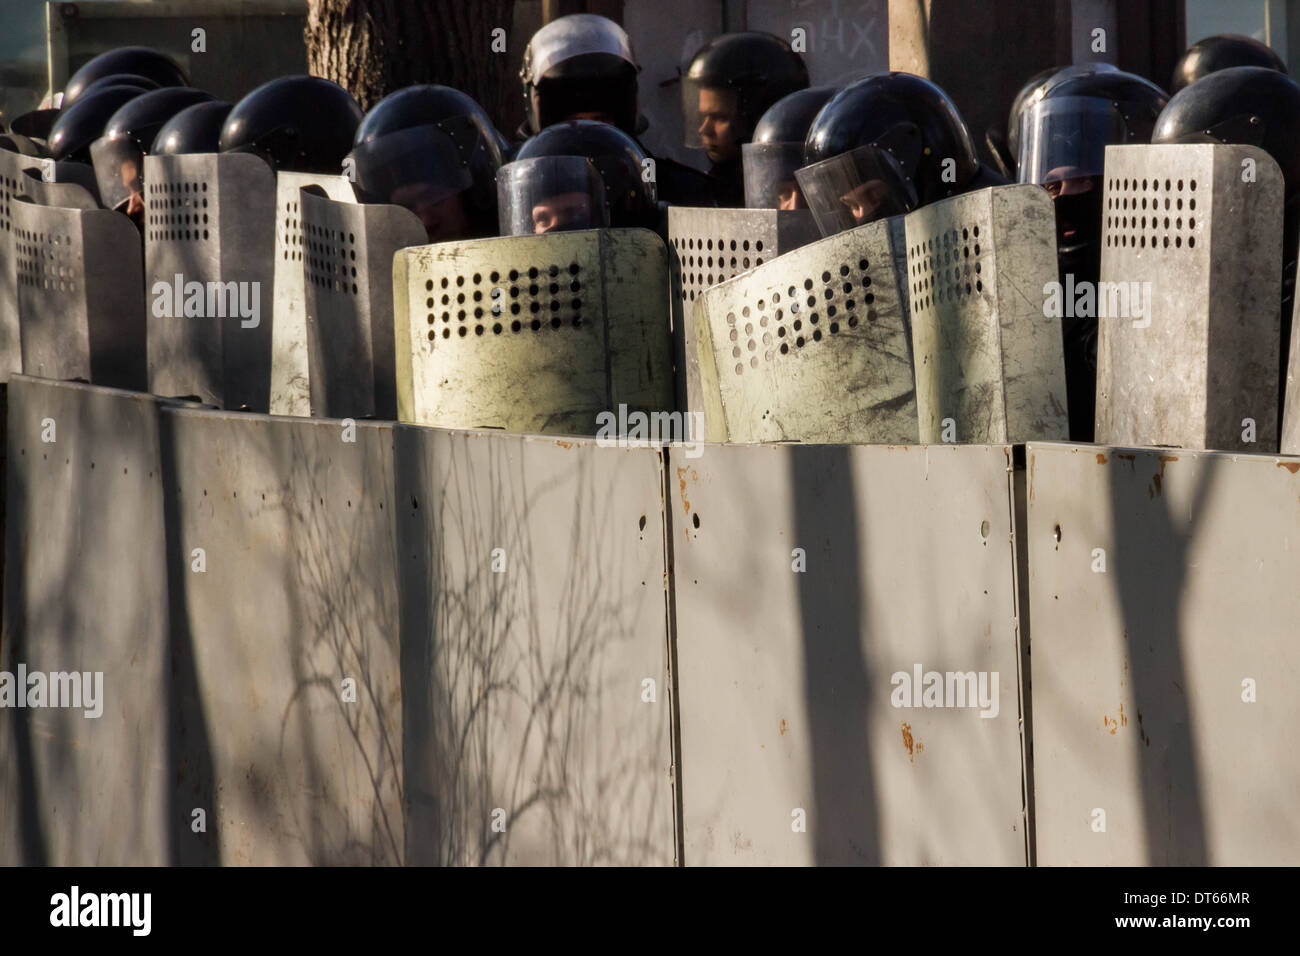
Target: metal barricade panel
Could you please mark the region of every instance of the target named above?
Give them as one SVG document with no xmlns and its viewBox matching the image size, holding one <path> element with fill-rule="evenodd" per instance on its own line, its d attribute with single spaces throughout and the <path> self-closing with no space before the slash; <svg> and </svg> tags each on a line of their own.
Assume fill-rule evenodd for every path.
<svg viewBox="0 0 1300 956">
<path fill-rule="evenodd" d="M 332 200 L 345 203 L 356 203 L 355 192 L 351 182 L 344 177 L 278 171 L 276 175 L 275 251 L 270 413 L 306 417 L 311 415 L 306 316 L 304 310 L 305 293 L 300 190 L 308 186 L 318 186 Z"/>
<path fill-rule="evenodd" d="M 1062 333 L 1059 320 L 1044 317 L 1044 288 L 1057 277 L 1054 210 L 1048 193 L 1038 186 L 1016 185 L 979 190 L 926 206 L 905 216 L 910 301 L 916 375 L 916 391 L 921 441 L 995 442 L 1066 438 L 1068 429 Z"/>
<path fill-rule="evenodd" d="M 222 407 L 265 412 L 269 406 L 271 359 L 271 295 L 273 289 L 275 180 L 269 165 L 249 153 L 146 156 L 146 278 L 150 290 L 149 335 L 150 391 L 165 395 L 189 395 Z"/>
<path fill-rule="evenodd" d="M 699 401 L 705 414 L 709 440 L 747 443 L 769 441 L 910 443 L 918 439 L 905 273 L 898 260 L 905 255 L 902 217 L 895 217 L 832 236 L 785 254 L 701 294 L 694 307 L 698 355 Z"/>
<path fill-rule="evenodd" d="M 706 446 L 697 455 L 681 445 L 671 448 L 668 495 L 675 602 L 686 864 L 934 864 L 1025 865 L 1026 849 L 1018 679 L 1016 561 L 1011 501 L 1012 448 L 1004 446 Z M 930 672 L 943 684 L 937 697 L 927 698 Z M 974 704 L 982 685 L 988 707 Z"/>
<path fill-rule="evenodd" d="M 1096 441 L 1103 443 L 1271 451 L 1277 450 L 1283 182 L 1279 168 L 1267 154 L 1255 147 L 1215 145 L 1107 146 L 1101 272 L 1108 303 L 1131 302 L 1126 314 L 1099 319 Z M 1131 303 L 1136 296 L 1149 303 L 1145 315 L 1136 315 Z M 1254 172 L 1247 182 L 1242 169 L 1246 162 Z M 1243 419 L 1256 423 L 1249 435 Z"/>
<path fill-rule="evenodd" d="M 40 159 L 0 149 L 0 382 L 7 382 L 10 375 L 20 373 L 22 368 L 21 342 L 18 312 L 16 263 L 13 237 L 12 213 L 15 197 L 22 194 L 24 186 L 23 170 L 39 168 Z"/>
<path fill-rule="evenodd" d="M 1038 860 L 1043 865 L 1290 865 L 1300 858 L 1300 826 L 1293 810 L 1300 779 L 1296 737 L 1300 708 L 1291 689 L 1300 661 L 1295 622 L 1300 615 L 1300 561 L 1295 544 L 1300 531 L 1300 461 L 1166 449 L 1136 449 L 1032 443 L 1027 452 L 1034 777 Z"/>
<path fill-rule="evenodd" d="M 674 206 L 668 207 L 669 265 L 677 408 L 698 413 L 705 409 L 699 387 L 698 351 L 693 324 L 694 302 L 703 292 L 781 255 L 819 239 L 819 233 L 809 210 L 732 209 Z"/>
<path fill-rule="evenodd" d="M 102 209 L 83 210 L 41 206 L 20 198 L 12 204 L 13 241 L 15 250 L 24 373 L 53 379 L 80 379 L 107 386 L 144 390 L 147 381 L 145 361 L 145 320 L 139 235 L 134 225 L 122 214 Z"/>
<path fill-rule="evenodd" d="M 642 229 L 608 229 L 437 244 L 399 251 L 394 261 L 396 358 L 400 420 L 443 427 L 502 428 L 510 432 L 595 435 L 598 415 L 625 405 L 632 410 L 668 409 L 672 406 L 671 351 L 668 321 L 666 252 L 657 235 Z"/>
<path fill-rule="evenodd" d="M 412 814 L 406 832 L 412 864 L 632 865 L 671 864 L 675 850 L 670 680 L 664 587 L 663 458 L 657 448 L 603 448 L 587 441 L 397 427 L 394 434 L 397 492 L 395 498 L 402 614 L 405 797 Z"/>
<path fill-rule="evenodd" d="M 335 417 L 374 417 L 389 420 L 397 418 L 392 297 L 392 263 L 397 250 L 426 244 L 426 231 L 417 217 L 401 206 L 339 203 L 304 189 L 300 194 L 305 274 L 305 302 L 312 415 Z"/>
</svg>

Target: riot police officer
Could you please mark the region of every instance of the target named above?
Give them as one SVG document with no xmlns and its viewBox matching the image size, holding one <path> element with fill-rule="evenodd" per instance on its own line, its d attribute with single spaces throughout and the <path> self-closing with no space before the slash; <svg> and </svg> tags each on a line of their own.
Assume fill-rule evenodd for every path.
<svg viewBox="0 0 1300 956">
<path fill-rule="evenodd" d="M 524 138 L 537 134 L 550 125 L 571 120 L 595 120 L 611 124 L 635 139 L 648 128 L 647 120 L 638 111 L 638 74 L 640 69 L 627 33 L 613 21 L 595 14 L 572 14 L 554 19 L 533 35 L 525 51 L 521 74 L 527 117 L 519 132 Z M 706 174 L 666 157 L 654 157 L 657 194 L 662 201 L 686 205 L 713 205 L 713 184 Z M 638 147 L 650 155 L 638 141 Z"/>
<path fill-rule="evenodd" d="M 949 97 L 931 81 L 908 73 L 896 72 L 868 75 L 837 93 L 816 116 L 805 142 L 805 165 L 795 176 L 824 236 L 885 217 L 899 214 L 946 197 L 1006 182 L 1003 178 L 980 163 L 967 127 Z"/>
<path fill-rule="evenodd" d="M 1095 285 L 1100 279 L 1102 184 L 1106 146 L 1149 142 L 1156 120 L 1169 99 L 1163 90 L 1139 76 L 1115 70 L 1076 72 L 1049 80 L 1041 97 L 1024 108 L 1019 136 L 1018 181 L 1043 185 L 1053 197 L 1056 215 L 1058 267 L 1063 288 L 1085 282 Z M 1091 442 L 1094 434 L 1098 326 L 1096 316 L 1062 318 L 1070 439 Z"/>
<path fill-rule="evenodd" d="M 168 87 L 150 91 L 130 99 L 110 117 L 101 136 L 92 143 L 90 150 L 102 205 L 106 208 L 123 210 L 139 227 L 143 228 L 144 200 L 143 187 L 144 158 L 164 124 L 184 108 L 214 99 L 210 94 L 190 87 Z"/>
<path fill-rule="evenodd" d="M 1250 145 L 1264 150 L 1279 164 L 1284 180 L 1282 297 L 1279 392 L 1279 421 L 1284 396 L 1291 329 L 1298 244 L 1300 240 L 1300 124 L 1300 86 L 1290 76 L 1269 67 L 1238 66 L 1212 72 L 1174 94 L 1157 119 L 1151 143 L 1179 143 L 1214 142 Z"/>
<path fill-rule="evenodd" d="M 632 137 L 611 125 L 591 120 L 577 120 L 550 126 L 523 144 L 519 149 L 516 161 L 546 157 L 575 156 L 589 160 L 599 176 L 609 226 L 619 228 L 639 227 L 655 230 L 659 225 L 656 184 L 645 175 L 648 157 Z M 537 195 L 539 187 L 530 189 L 529 195 Z M 572 177 L 561 177 L 565 183 L 570 182 Z"/>
<path fill-rule="evenodd" d="M 837 91 L 835 87 L 815 87 L 791 93 L 779 100 L 763 114 L 755 128 L 752 141 L 741 146 L 745 189 L 745 203 L 748 208 L 774 208 L 785 211 L 807 207 L 793 173 L 803 165 L 804 142 L 813 120 L 821 109 Z"/>
<path fill-rule="evenodd" d="M 323 174 L 339 174 L 362 116 L 362 111 L 350 94 L 338 85 L 322 78 L 300 75 L 277 78 L 256 88 L 237 103 L 227 117 L 219 141 L 220 152 L 249 152 L 259 156 L 275 170 Z"/>
<path fill-rule="evenodd" d="M 1284 73 L 1288 72 L 1284 60 L 1267 45 L 1250 37 L 1226 34 L 1206 37 L 1191 45 L 1175 65 L 1170 88 L 1173 93 L 1216 71 L 1238 66 L 1258 66 Z"/>
<path fill-rule="evenodd" d="M 717 205 L 725 207 L 744 206 L 744 184 L 741 146 L 751 140 L 759 119 L 778 99 L 810 85 L 806 65 L 784 40 L 759 31 L 719 35 L 695 54 L 681 83 L 687 146 L 704 149 L 711 164 L 710 173 L 714 178 Z"/>
<path fill-rule="evenodd" d="M 419 85 L 402 89 L 382 99 L 365 117 L 356 132 L 353 151 L 357 188 L 364 199 L 406 206 L 422 220 L 430 243 L 494 235 L 497 223 L 495 176 L 502 162 L 501 138 L 480 105 L 460 90 L 438 85 Z"/>
</svg>

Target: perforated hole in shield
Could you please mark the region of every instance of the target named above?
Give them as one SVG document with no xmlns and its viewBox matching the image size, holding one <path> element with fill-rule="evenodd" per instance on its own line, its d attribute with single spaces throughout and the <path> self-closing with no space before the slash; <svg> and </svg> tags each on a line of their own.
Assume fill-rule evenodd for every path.
<svg viewBox="0 0 1300 956">
<path fill-rule="evenodd" d="M 586 290 L 583 281 L 585 271 L 577 261 L 566 263 L 520 264 L 513 268 L 477 269 L 459 274 L 442 274 L 424 281 L 429 340 L 476 337 L 584 328 L 587 323 L 584 313 Z"/>
<path fill-rule="evenodd" d="M 327 293 L 355 296 L 359 295 L 356 233 L 347 230 L 345 223 L 332 221 L 327 224 L 309 222 L 304 223 L 305 269 L 305 280 L 314 287 Z"/>
<path fill-rule="evenodd" d="M 277 215 L 277 240 L 282 259 L 286 261 L 303 261 L 303 224 L 300 218 L 300 203 L 296 200 L 289 200 L 279 209 Z"/>
<path fill-rule="evenodd" d="M 1107 177 L 1104 217 L 1104 243 L 1109 248 L 1141 250 L 1190 250 L 1196 247 L 1197 219 L 1203 210 L 1199 208 L 1198 199 L 1204 200 L 1204 195 L 1197 192 L 1198 184 L 1196 178 L 1172 176 L 1120 176 Z"/>
<path fill-rule="evenodd" d="M 13 238 L 16 257 L 16 275 L 19 286 L 46 294 L 75 294 L 79 290 L 75 278 L 78 272 L 78 257 L 72 246 L 72 237 L 65 233 L 35 231 L 23 229 L 13 229 Z"/>
<path fill-rule="evenodd" d="M 727 313 L 728 339 L 718 347 L 719 357 L 725 357 L 728 348 L 735 375 L 759 369 L 760 364 L 779 361 L 785 356 L 799 355 L 806 348 L 858 327 L 861 318 L 873 324 L 878 318 L 870 261 L 865 258 L 842 262 L 815 274 L 807 275 L 799 285 L 767 286 L 760 294 L 747 296 L 738 310 Z"/>
<path fill-rule="evenodd" d="M 12 201 L 18 190 L 18 181 L 14 178 L 4 175 L 0 175 L 0 231 L 7 233 L 12 232 Z"/>
<path fill-rule="evenodd" d="M 153 241 L 184 242 L 203 242 L 210 240 L 210 204 L 208 182 L 185 180 L 175 182 L 165 181 L 145 184 L 146 206 L 146 236 Z"/>
<path fill-rule="evenodd" d="M 912 311 L 919 313 L 946 304 L 960 304 L 984 293 L 986 276 L 983 257 L 987 237 L 978 225 L 966 224 L 926 237 L 907 249 L 907 258 Z"/>
<path fill-rule="evenodd" d="M 763 264 L 765 255 L 771 256 L 771 240 L 706 235 L 673 236 L 672 243 L 680 264 L 680 297 L 684 306 L 708 289 Z"/>
</svg>

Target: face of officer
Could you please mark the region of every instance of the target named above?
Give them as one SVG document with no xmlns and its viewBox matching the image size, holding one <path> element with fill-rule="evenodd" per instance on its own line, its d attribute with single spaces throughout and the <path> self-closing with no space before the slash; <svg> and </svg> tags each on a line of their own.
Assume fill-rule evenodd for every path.
<svg viewBox="0 0 1300 956">
<path fill-rule="evenodd" d="M 855 222 L 860 224 L 872 221 L 886 198 L 887 190 L 886 184 L 880 180 L 871 180 L 856 186 L 847 193 L 841 196 L 841 201 L 848 209 Z"/>
<path fill-rule="evenodd" d="M 123 184 L 128 187 L 130 194 L 125 207 L 125 213 L 138 226 L 143 227 L 144 202 L 139 176 L 139 165 L 137 161 L 132 159 L 122 161 L 119 171 L 120 178 Z"/>
<path fill-rule="evenodd" d="M 733 91 L 701 88 L 699 92 L 699 134 L 709 160 L 716 164 L 732 161 L 740 157 L 740 145 L 736 135 L 737 97 Z"/>
<path fill-rule="evenodd" d="M 570 192 L 558 194 L 539 203 L 533 207 L 532 214 L 535 235 L 566 228 L 576 223 L 584 226 L 592 221 L 591 197 L 585 192 Z"/>
<path fill-rule="evenodd" d="M 468 237 L 471 231 L 469 218 L 460 193 L 438 199 L 434 187 L 428 184 L 412 184 L 397 188 L 389 199 L 391 203 L 403 206 L 416 214 L 426 228 L 427 237 L 431 243 L 451 241 Z"/>
<path fill-rule="evenodd" d="M 1100 177 L 1082 175 L 1083 171 L 1075 167 L 1058 167 L 1049 171 L 1045 178 L 1044 187 L 1055 202 L 1057 210 L 1058 244 L 1068 244 L 1098 230 L 1099 224 L 1090 223 L 1094 196 L 1089 195 L 1100 188 Z"/>
<path fill-rule="evenodd" d="M 801 190 L 794 179 L 781 181 L 777 184 L 776 191 L 779 210 L 795 210 L 807 207 Z"/>
</svg>

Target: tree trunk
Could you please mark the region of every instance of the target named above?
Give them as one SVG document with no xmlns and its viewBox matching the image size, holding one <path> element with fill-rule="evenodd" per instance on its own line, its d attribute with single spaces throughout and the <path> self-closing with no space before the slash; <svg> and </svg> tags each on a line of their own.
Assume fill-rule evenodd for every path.
<svg viewBox="0 0 1300 956">
<path fill-rule="evenodd" d="M 412 84 L 435 83 L 456 87 L 478 100 L 508 136 L 523 118 L 517 59 L 500 51 L 512 29 L 514 0 L 309 0 L 305 37 L 310 73 L 343 85 L 367 111 L 387 94 Z"/>
</svg>

